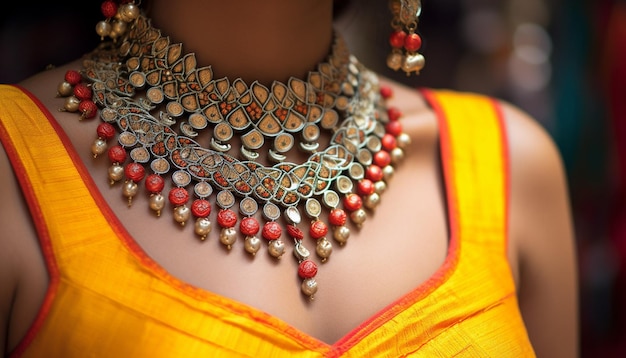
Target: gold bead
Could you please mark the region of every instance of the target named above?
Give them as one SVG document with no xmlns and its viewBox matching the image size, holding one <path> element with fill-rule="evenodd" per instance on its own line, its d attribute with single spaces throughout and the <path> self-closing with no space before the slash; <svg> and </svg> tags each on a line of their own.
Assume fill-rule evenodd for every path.
<svg viewBox="0 0 626 358">
<path fill-rule="evenodd" d="M 74 96 L 69 96 L 71 97 L 67 97 L 67 98 L 64 105 L 64 109 L 67 111 L 72 112 L 76 112 L 78 109 L 80 102 L 78 98 Z"/>
<path fill-rule="evenodd" d="M 157 194 L 152 194 L 149 199 L 149 208 L 156 212 L 157 216 L 160 216 L 161 210 L 164 208 L 165 204 L 165 199 L 163 195 L 159 193 Z"/>
<path fill-rule="evenodd" d="M 339 226 L 334 229 L 333 236 L 336 241 L 339 242 L 340 245 L 344 245 L 346 243 L 350 236 L 350 229 L 346 226 Z"/>
<path fill-rule="evenodd" d="M 97 34 L 102 38 L 103 38 L 107 36 L 111 33 L 112 27 L 109 22 L 103 20 L 103 21 L 98 22 L 95 29 Z"/>
<path fill-rule="evenodd" d="M 126 32 L 127 26 L 126 22 L 118 20 L 113 22 L 111 30 L 109 36 L 113 38 L 116 38 L 123 35 Z"/>
<path fill-rule="evenodd" d="M 396 71 L 400 69 L 402 67 L 403 61 L 403 55 L 397 52 L 391 52 L 387 58 L 387 66 L 391 69 Z"/>
<path fill-rule="evenodd" d="M 185 205 L 181 205 L 183 206 L 179 206 L 174 209 L 174 220 L 184 226 L 191 216 L 191 212 L 190 208 Z"/>
<path fill-rule="evenodd" d="M 392 166 L 388 165 L 382 169 L 383 174 L 383 178 L 385 181 L 389 181 L 393 176 L 394 172 L 394 168 Z"/>
<path fill-rule="evenodd" d="M 412 54 L 406 56 L 402 64 L 402 68 L 407 74 L 407 75 L 413 72 L 419 73 L 420 70 L 424 68 L 425 64 L 425 59 L 423 55 L 418 53 Z"/>
<path fill-rule="evenodd" d="M 316 252 L 319 257 L 323 259 L 322 261 L 325 262 L 327 258 L 329 258 L 332 252 L 333 246 L 332 248 L 332 243 L 329 241 L 324 237 L 325 238 L 318 239 L 317 242 L 316 248 Z"/>
<path fill-rule="evenodd" d="M 308 279 L 304 279 L 301 285 L 301 289 L 304 294 L 312 299 L 313 299 L 314 294 L 316 293 L 318 289 L 318 285 L 315 279 L 313 278 L 306 278 Z"/>
<path fill-rule="evenodd" d="M 418 53 L 410 54 L 406 55 L 402 62 L 402 69 L 407 75 L 412 72 L 419 73 L 426 63 L 423 55 Z"/>
<path fill-rule="evenodd" d="M 244 245 L 245 251 L 253 255 L 255 255 L 259 250 L 261 246 L 261 240 L 256 236 L 248 236 L 245 238 Z"/>
<path fill-rule="evenodd" d="M 132 198 L 137 194 L 138 190 L 138 185 L 134 182 L 131 180 L 127 180 L 124 185 L 122 191 L 123 195 L 127 198 L 128 198 L 128 206 L 130 207 L 132 204 Z"/>
<path fill-rule="evenodd" d="M 65 81 L 63 81 L 58 85 L 57 90 L 58 95 L 64 97 L 71 95 L 73 92 L 73 88 L 71 84 Z"/>
<path fill-rule="evenodd" d="M 390 154 L 392 163 L 395 164 L 397 164 L 401 162 L 404 158 L 404 152 L 401 148 L 397 147 L 393 149 Z"/>
<path fill-rule="evenodd" d="M 222 228 L 220 235 L 220 242 L 225 245 L 230 250 L 235 242 L 237 237 L 237 232 L 235 228 Z"/>
<path fill-rule="evenodd" d="M 380 195 L 386 191 L 387 187 L 387 186 L 385 182 L 381 180 L 374 183 L 375 191 L 377 193 Z"/>
<path fill-rule="evenodd" d="M 409 135 L 405 133 L 401 133 L 396 139 L 397 146 L 400 148 L 405 148 L 411 143 L 411 139 Z"/>
<path fill-rule="evenodd" d="M 124 170 L 122 166 L 116 163 L 111 166 L 108 170 L 108 174 L 110 181 L 111 185 L 123 179 L 124 175 Z"/>
<path fill-rule="evenodd" d="M 284 254 L 285 250 L 285 245 L 283 241 L 279 239 L 275 239 L 277 240 L 271 240 L 271 241 L 268 246 L 268 251 L 270 255 L 276 258 L 279 258 Z"/>
<path fill-rule="evenodd" d="M 130 22 L 138 18 L 140 13 L 140 11 L 138 7 L 134 4 L 132 4 L 128 3 L 121 6 L 118 12 L 120 16 L 120 20 L 121 19 L 126 22 Z"/>
<path fill-rule="evenodd" d="M 365 197 L 363 202 L 366 208 L 372 210 L 376 208 L 380 202 L 381 197 L 378 193 L 374 193 Z"/>
<path fill-rule="evenodd" d="M 212 228 L 212 224 L 210 220 L 209 219 L 205 217 L 206 218 L 197 218 L 195 223 L 194 230 L 197 235 L 199 235 L 201 240 L 205 240 Z"/>
<path fill-rule="evenodd" d="M 107 145 L 106 141 L 100 138 L 97 138 L 92 145 L 91 150 L 94 157 L 95 158 L 99 155 L 104 153 L 107 149 Z"/>
<path fill-rule="evenodd" d="M 350 213 L 350 217 L 353 222 L 358 226 L 360 227 L 366 220 L 367 216 L 366 212 L 362 209 L 358 209 Z"/>
</svg>

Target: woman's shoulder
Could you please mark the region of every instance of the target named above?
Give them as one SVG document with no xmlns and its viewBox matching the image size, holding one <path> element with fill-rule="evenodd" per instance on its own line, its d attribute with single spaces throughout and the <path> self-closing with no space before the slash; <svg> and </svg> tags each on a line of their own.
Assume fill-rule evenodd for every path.
<svg viewBox="0 0 626 358">
<path fill-rule="evenodd" d="M 566 173 L 558 146 L 548 131 L 536 120 L 512 104 L 500 101 L 507 135 L 510 178 L 509 188 L 509 244 L 517 253 L 519 272 L 519 294 L 520 308 L 536 351 L 541 356 L 576 356 L 578 334 L 576 249 Z"/>
</svg>

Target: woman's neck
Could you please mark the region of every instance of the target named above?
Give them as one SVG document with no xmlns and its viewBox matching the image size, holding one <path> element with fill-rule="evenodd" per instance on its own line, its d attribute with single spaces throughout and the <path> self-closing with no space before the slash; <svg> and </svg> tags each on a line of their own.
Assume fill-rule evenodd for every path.
<svg viewBox="0 0 626 358">
<path fill-rule="evenodd" d="M 154 26 L 162 30 L 163 34 L 169 36 L 172 42 L 182 42 L 185 52 L 194 52 L 200 66 L 212 65 L 215 77 L 243 78 L 248 83 L 256 80 L 268 85 L 274 80 L 284 81 L 291 77 L 306 78 L 306 74 L 327 57 L 332 41 L 332 0 L 240 0 L 236 1 L 210 0 L 152 0 L 149 15 L 152 19 Z"/>
</svg>

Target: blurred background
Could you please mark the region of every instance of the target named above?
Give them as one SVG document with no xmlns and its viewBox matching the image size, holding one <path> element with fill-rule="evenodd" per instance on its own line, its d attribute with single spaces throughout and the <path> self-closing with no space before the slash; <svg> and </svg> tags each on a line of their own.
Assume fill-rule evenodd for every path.
<svg viewBox="0 0 626 358">
<path fill-rule="evenodd" d="M 424 40 L 422 51 L 428 62 L 420 77 L 411 77 L 388 70 L 385 65 L 391 16 L 385 0 L 353 0 L 338 25 L 346 34 L 356 55 L 371 68 L 411 86 L 446 88 L 483 93 L 510 101 L 534 116 L 552 135 L 560 149 L 568 173 L 579 253 L 581 316 L 581 348 L 583 357 L 626 357 L 626 22 L 626 0 L 424 0 L 419 30 Z M 99 1 L 93 1 L 93 6 L 82 1 L 65 0 L 61 2 L 10 2 L 0 14 L 0 83 L 17 82 L 53 64 L 62 64 L 81 55 L 95 46 L 99 40 L 94 31 L 95 23 L 100 20 Z"/>
</svg>

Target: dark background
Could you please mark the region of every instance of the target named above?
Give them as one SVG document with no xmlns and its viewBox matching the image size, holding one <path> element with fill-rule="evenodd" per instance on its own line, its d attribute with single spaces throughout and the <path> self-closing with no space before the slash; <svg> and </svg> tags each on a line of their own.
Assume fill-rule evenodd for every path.
<svg viewBox="0 0 626 358">
<path fill-rule="evenodd" d="M 626 357 L 626 214 L 625 210 L 626 132 L 626 0 L 424 0 L 419 30 L 424 40 L 423 51 L 428 64 L 419 76 L 408 77 L 385 68 L 391 17 L 385 0 L 354 0 L 339 20 L 338 26 L 346 35 L 355 54 L 368 66 L 408 85 L 474 91 L 508 100 L 533 115 L 552 135 L 561 151 L 568 173 L 579 255 L 582 357 Z M 60 2 L 9 2 L 0 13 L 0 84 L 17 82 L 51 65 L 59 65 L 78 57 L 100 42 L 93 28 L 100 19 L 99 1 L 65 1 Z"/>
</svg>

